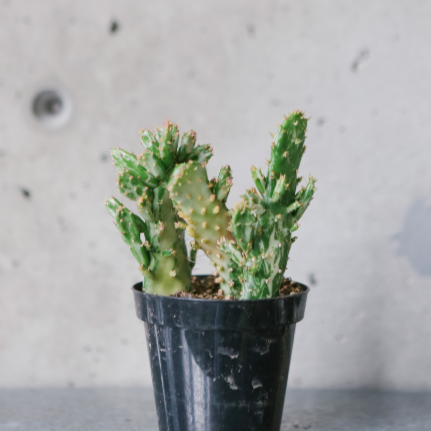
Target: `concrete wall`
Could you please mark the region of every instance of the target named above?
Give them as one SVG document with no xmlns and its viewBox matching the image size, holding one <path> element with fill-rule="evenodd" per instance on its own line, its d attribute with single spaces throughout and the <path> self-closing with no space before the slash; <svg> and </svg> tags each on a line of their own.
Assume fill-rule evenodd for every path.
<svg viewBox="0 0 431 431">
<path fill-rule="evenodd" d="M 270 135 L 283 114 L 300 107 L 310 116 L 307 150 L 300 173 L 313 173 L 319 179 L 317 197 L 304 217 L 291 256 L 288 275 L 311 286 L 305 321 L 298 324 L 290 383 L 291 387 L 365 387 L 431 391 L 431 101 L 430 21 L 431 1 L 329 1 L 163 0 L 0 1 L 0 387 L 51 386 L 132 385 L 151 384 L 143 328 L 135 318 L 130 285 L 141 278 L 136 265 L 104 209 L 104 198 L 116 192 L 114 168 L 109 163 L 109 147 L 119 146 L 139 152 L 138 129 L 154 127 L 169 118 L 183 130 L 195 129 L 200 143 L 213 143 L 215 154 L 208 168 L 213 175 L 228 162 L 234 171 L 234 185 L 229 205 L 252 183 L 247 169 L 253 164 L 264 167 L 269 153 Z M 70 114 L 58 128 L 36 120 L 30 108 L 37 92 L 46 88 L 58 88 L 70 97 Z M 197 269 L 204 273 L 209 265 L 201 260 Z"/>
</svg>

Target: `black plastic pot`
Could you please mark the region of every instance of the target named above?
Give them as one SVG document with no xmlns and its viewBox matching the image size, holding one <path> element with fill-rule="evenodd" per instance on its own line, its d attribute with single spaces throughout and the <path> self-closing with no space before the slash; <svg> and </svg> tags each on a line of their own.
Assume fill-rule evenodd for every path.
<svg viewBox="0 0 431 431">
<path fill-rule="evenodd" d="M 166 297 L 143 293 L 141 282 L 133 287 L 137 315 L 139 319 L 145 322 L 145 327 L 160 431 L 279 431 L 281 421 L 296 323 L 303 319 L 308 290 L 305 285 L 303 292 L 287 297 L 271 299 L 242 301 L 210 300 Z"/>
</svg>

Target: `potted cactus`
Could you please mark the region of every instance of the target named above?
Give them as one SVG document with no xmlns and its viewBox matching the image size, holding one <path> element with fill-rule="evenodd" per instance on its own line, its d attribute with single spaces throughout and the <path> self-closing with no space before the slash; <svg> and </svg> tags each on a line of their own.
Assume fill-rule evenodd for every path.
<svg viewBox="0 0 431 431">
<path fill-rule="evenodd" d="M 167 122 L 152 133 L 147 130 L 140 131 L 144 152 L 138 156 L 117 148 L 111 152 L 118 172 L 118 184 L 120 192 L 136 203 L 139 216 L 131 212 L 115 198 L 107 199 L 106 207 L 138 263 L 144 280 L 133 287 L 137 314 L 145 325 L 160 431 L 251 431 L 278 431 L 280 427 L 296 322 L 303 319 L 308 288 L 284 278 L 290 248 L 295 239 L 291 234 L 299 227 L 298 222 L 312 199 L 315 189 L 315 179 L 311 176 L 306 185 L 298 190 L 298 170 L 303 153 L 307 120 L 302 112 L 296 111 L 283 120 L 273 137 L 267 176 L 253 166 L 250 171 L 256 187 L 247 191 L 230 211 L 225 204 L 233 181 L 229 166 L 222 167 L 217 179 L 208 180 L 206 165 L 213 152 L 209 145 L 196 145 L 196 134 L 192 131 L 185 133 L 180 140 L 177 126 Z M 212 276 L 193 277 L 192 272 L 198 248 L 206 253 L 215 269 Z M 192 239 L 189 253 L 185 241 L 185 231 Z"/>
</svg>

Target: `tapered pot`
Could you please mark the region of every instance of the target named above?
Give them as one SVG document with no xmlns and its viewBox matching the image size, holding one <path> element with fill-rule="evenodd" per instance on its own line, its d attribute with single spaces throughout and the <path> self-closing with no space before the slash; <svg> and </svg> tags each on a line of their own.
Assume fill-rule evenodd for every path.
<svg viewBox="0 0 431 431">
<path fill-rule="evenodd" d="M 167 297 L 142 293 L 142 283 L 133 286 L 137 317 L 144 322 L 145 326 L 159 426 L 160 431 L 279 431 L 282 415 L 296 323 L 303 319 L 308 289 L 305 285 L 302 293 L 280 298 L 242 301 L 212 300 Z"/>
</svg>

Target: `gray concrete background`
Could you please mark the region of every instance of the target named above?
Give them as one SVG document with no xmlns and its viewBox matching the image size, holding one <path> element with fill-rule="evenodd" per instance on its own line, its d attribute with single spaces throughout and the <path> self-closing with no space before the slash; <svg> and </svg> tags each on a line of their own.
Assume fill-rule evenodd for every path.
<svg viewBox="0 0 431 431">
<path fill-rule="evenodd" d="M 211 175 L 228 162 L 235 174 L 230 206 L 252 182 L 247 169 L 253 164 L 264 167 L 269 154 L 270 137 L 282 115 L 300 107 L 311 117 L 305 157 L 300 172 L 305 176 L 312 172 L 319 180 L 316 198 L 304 218 L 292 251 L 287 275 L 312 287 L 305 320 L 298 325 L 289 386 L 294 387 L 431 390 L 431 124 L 429 120 L 431 111 L 431 1 L 227 1 L 223 0 L 195 1 L 24 1 L 0 0 L 0 387 L 151 385 L 143 328 L 135 318 L 130 287 L 140 276 L 135 263 L 104 210 L 104 198 L 116 192 L 114 168 L 108 163 L 109 147 L 119 146 L 139 152 L 138 130 L 143 127 L 151 128 L 170 118 L 184 131 L 193 127 L 200 143 L 211 143 L 216 153 L 209 166 Z M 36 93 L 45 88 L 57 88 L 68 94 L 72 106 L 70 118 L 58 129 L 36 121 L 29 108 Z M 197 270 L 204 273 L 209 266 L 202 260 Z M 118 28 L 111 32 L 113 19 Z"/>
</svg>

